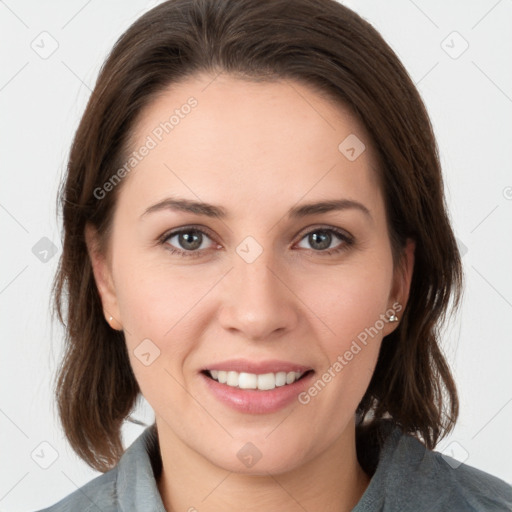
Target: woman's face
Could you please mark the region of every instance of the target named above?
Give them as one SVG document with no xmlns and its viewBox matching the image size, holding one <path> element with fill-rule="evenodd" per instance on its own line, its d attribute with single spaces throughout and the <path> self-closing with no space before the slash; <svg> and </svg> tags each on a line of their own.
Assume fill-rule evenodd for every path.
<svg viewBox="0 0 512 512">
<path fill-rule="evenodd" d="M 166 90 L 142 113 L 135 130 L 131 148 L 138 153 L 120 187 L 107 259 L 95 258 L 95 274 L 107 317 L 111 315 L 123 328 L 133 370 L 145 398 L 155 411 L 161 442 L 184 447 L 226 470 L 258 473 L 287 471 L 313 459 L 353 431 L 354 413 L 367 388 L 375 366 L 382 338 L 398 325 L 386 320 L 394 312 L 398 317 L 407 298 L 413 250 L 408 248 L 409 272 L 394 272 L 383 198 L 374 168 L 376 161 L 366 131 L 348 112 L 297 82 L 254 83 L 223 76 L 197 76 Z"/>
</svg>

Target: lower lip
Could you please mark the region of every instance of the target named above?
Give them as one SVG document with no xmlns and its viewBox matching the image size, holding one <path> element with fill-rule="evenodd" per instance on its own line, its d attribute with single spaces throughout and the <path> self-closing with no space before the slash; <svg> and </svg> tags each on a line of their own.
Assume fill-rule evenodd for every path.
<svg viewBox="0 0 512 512">
<path fill-rule="evenodd" d="M 309 374 L 297 381 L 291 384 L 264 391 L 260 390 L 247 390 L 229 386 L 218 382 L 202 373 L 200 375 L 209 389 L 216 398 L 223 403 L 238 411 L 251 414 L 261 414 L 277 412 L 294 402 L 298 400 L 297 396 L 308 387 L 315 372 L 310 372 Z"/>
</svg>

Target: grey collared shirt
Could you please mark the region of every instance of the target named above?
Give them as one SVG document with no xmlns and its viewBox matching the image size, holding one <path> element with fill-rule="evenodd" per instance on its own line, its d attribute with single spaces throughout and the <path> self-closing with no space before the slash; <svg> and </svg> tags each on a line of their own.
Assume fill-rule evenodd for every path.
<svg viewBox="0 0 512 512">
<path fill-rule="evenodd" d="M 442 511 L 457 512 L 497 512 L 512 511 L 512 487 L 493 476 L 428 449 L 412 436 L 402 434 L 397 427 L 390 429 L 383 447 L 377 455 L 377 465 L 369 486 L 352 512 L 392 512 L 403 511 L 426 512 Z M 161 465 L 156 427 L 152 425 L 146 429 L 125 452 L 116 467 L 91 481 L 54 505 L 39 512 L 166 512 L 156 484 Z"/>
</svg>

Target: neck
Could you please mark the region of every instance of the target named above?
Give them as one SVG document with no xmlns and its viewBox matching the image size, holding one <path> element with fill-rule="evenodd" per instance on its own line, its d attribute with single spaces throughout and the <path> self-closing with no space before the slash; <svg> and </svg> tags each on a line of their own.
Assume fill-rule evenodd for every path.
<svg viewBox="0 0 512 512">
<path fill-rule="evenodd" d="M 229 471 L 215 465 L 176 438 L 170 430 L 159 424 L 158 428 L 162 461 L 162 471 L 158 483 L 159 491 L 167 512 L 187 511 L 191 512 L 236 511 L 259 512 L 266 509 L 294 512 L 309 510 L 326 510 L 339 512 L 350 511 L 358 502 L 369 483 L 369 478 L 358 464 L 355 445 L 355 427 L 352 421 L 339 438 L 326 450 L 313 459 L 298 467 L 284 473 L 260 475 L 242 474 Z"/>
</svg>

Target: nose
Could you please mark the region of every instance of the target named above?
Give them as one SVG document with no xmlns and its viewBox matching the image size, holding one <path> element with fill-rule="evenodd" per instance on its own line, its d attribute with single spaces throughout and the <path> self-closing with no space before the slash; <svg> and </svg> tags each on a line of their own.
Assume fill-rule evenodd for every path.
<svg viewBox="0 0 512 512">
<path fill-rule="evenodd" d="M 234 254 L 234 268 L 222 283 L 222 302 L 219 314 L 219 321 L 225 330 L 235 333 L 247 340 L 260 341 L 274 338 L 294 329 L 298 323 L 300 302 L 289 285 L 283 271 L 279 268 L 265 250 L 255 261 L 249 263 Z"/>
</svg>

